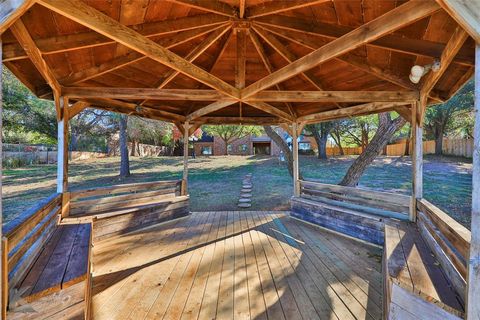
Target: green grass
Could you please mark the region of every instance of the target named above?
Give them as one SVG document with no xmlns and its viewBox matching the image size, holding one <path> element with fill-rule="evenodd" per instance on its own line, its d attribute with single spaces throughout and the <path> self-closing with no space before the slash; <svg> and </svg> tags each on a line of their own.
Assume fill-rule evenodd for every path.
<svg viewBox="0 0 480 320">
<path fill-rule="evenodd" d="M 192 211 L 223 210 L 237 210 L 237 203 L 243 176 L 249 172 L 253 173 L 253 187 L 252 210 L 281 209 L 289 209 L 289 200 L 292 194 L 292 181 L 285 166 L 275 158 L 267 158 L 231 156 L 189 159 L 189 187 Z M 183 167 L 182 159 L 178 157 L 162 157 L 158 158 L 131 158 L 132 176 L 122 180 L 118 178 L 119 158 L 109 158 L 86 161 L 77 161 L 70 164 L 69 180 L 71 190 L 82 188 L 136 182 L 175 179 L 181 179 Z M 426 157 L 424 165 L 424 196 L 466 226 L 470 225 L 471 197 L 471 165 L 466 159 Z M 4 185 L 3 192 L 4 220 L 8 221 L 16 215 L 56 190 L 56 165 L 37 165 L 25 168 L 4 170 Z M 411 164 L 408 158 L 380 157 L 368 168 L 360 182 L 360 186 L 381 190 L 393 191 L 409 194 L 411 187 Z M 334 158 L 322 161 L 310 156 L 300 157 L 300 166 L 303 176 L 308 179 L 314 179 L 327 183 L 338 183 L 341 179 L 354 159 L 350 157 Z"/>
</svg>

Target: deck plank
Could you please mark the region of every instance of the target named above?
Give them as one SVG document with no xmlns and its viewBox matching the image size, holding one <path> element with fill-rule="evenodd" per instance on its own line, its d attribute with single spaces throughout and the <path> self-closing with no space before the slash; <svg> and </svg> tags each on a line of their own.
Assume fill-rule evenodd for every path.
<svg viewBox="0 0 480 320">
<path fill-rule="evenodd" d="M 239 212 L 221 212 L 193 213 L 190 217 L 167 224 L 149 228 L 99 242 L 94 248 L 94 259 L 95 263 L 93 309 L 94 319 L 304 319 L 376 319 L 382 309 L 374 302 L 376 290 L 368 290 L 357 283 L 367 285 L 372 281 L 378 282 L 376 271 L 366 279 L 357 271 L 368 266 L 375 271 L 377 267 L 374 260 L 356 267 L 348 266 L 345 257 L 339 257 L 338 245 L 353 246 L 352 252 L 369 251 L 362 245 L 341 237 L 335 239 L 336 243 L 327 239 L 329 235 L 323 230 L 309 226 L 288 217 L 281 213 L 243 211 Z M 347 260 L 353 262 L 364 257 L 352 256 Z"/>
</svg>

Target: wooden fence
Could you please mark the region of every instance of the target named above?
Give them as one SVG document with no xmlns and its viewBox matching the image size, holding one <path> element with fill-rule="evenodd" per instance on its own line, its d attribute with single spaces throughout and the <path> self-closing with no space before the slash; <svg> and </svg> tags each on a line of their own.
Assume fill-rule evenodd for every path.
<svg viewBox="0 0 480 320">
<path fill-rule="evenodd" d="M 442 151 L 444 155 L 449 155 L 467 157 L 471 158 L 473 154 L 473 139 L 444 139 Z M 401 156 L 405 155 L 406 146 L 406 142 L 388 145 L 384 151 L 383 155 L 390 156 Z M 424 141 L 423 146 L 424 154 L 435 154 L 435 141 L 431 140 L 429 141 Z M 362 147 L 343 147 L 344 155 L 359 155 L 362 151 Z M 340 155 L 340 149 L 337 147 L 327 147 L 327 156 L 333 156 Z M 411 144 L 409 147 L 411 153 Z"/>
</svg>

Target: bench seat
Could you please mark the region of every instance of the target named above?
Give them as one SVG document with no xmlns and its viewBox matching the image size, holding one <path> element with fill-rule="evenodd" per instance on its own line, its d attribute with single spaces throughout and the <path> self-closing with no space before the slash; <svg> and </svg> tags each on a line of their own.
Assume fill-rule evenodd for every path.
<svg viewBox="0 0 480 320">
<path fill-rule="evenodd" d="M 24 278 L 16 288 L 21 294 L 25 301 L 30 302 L 45 296 L 59 291 L 81 282 L 87 280 L 89 272 L 89 250 L 92 228 L 90 222 L 85 224 L 69 225 L 59 225 L 53 233 L 50 239 L 44 246 L 33 264 L 26 274 Z"/>
<path fill-rule="evenodd" d="M 423 239 L 416 225 L 412 223 L 385 223 L 384 266 L 384 300 L 387 319 L 408 318 L 407 315 L 413 315 L 418 319 L 456 319 L 463 317 L 464 307 L 461 297 L 456 292 L 442 268 Z M 421 304 L 421 308 L 415 306 Z"/>
</svg>

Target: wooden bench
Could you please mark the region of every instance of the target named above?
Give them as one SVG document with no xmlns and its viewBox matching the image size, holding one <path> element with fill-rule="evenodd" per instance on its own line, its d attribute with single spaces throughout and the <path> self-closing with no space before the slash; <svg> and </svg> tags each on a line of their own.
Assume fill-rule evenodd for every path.
<svg viewBox="0 0 480 320">
<path fill-rule="evenodd" d="M 74 224 L 84 222 L 93 222 L 93 241 L 98 241 L 112 236 L 121 234 L 162 222 L 189 215 L 189 195 L 181 195 L 182 180 L 173 181 L 160 181 L 141 183 L 118 185 L 106 187 L 87 189 L 70 192 L 64 195 L 64 200 L 67 204 L 62 215 L 62 223 Z"/>
<path fill-rule="evenodd" d="M 325 184 L 311 181 L 300 181 L 300 187 L 301 193 L 299 197 L 293 197 L 291 201 L 291 215 L 293 216 L 356 238 L 380 245 L 384 243 L 384 221 L 390 219 L 408 221 L 412 197 L 398 194 Z"/>
<path fill-rule="evenodd" d="M 456 291 L 439 263 L 420 233 L 416 223 L 385 223 L 385 237 L 383 265 L 384 283 L 384 308 L 386 319 L 458 319 L 463 318 L 464 307 L 462 298 Z"/>
<path fill-rule="evenodd" d="M 54 194 L 27 211 L 9 223 L 3 228 L 4 236 L 2 240 L 2 289 L 3 293 L 2 312 L 4 316 L 8 313 L 9 319 L 23 318 L 46 319 L 58 314 L 87 318 L 90 310 L 90 288 L 91 276 L 90 272 L 92 223 L 73 225 L 58 225 L 61 209 L 61 194 Z M 22 311 L 26 308 L 31 311 L 27 314 Z M 51 298 L 54 294 L 55 299 Z"/>
</svg>

